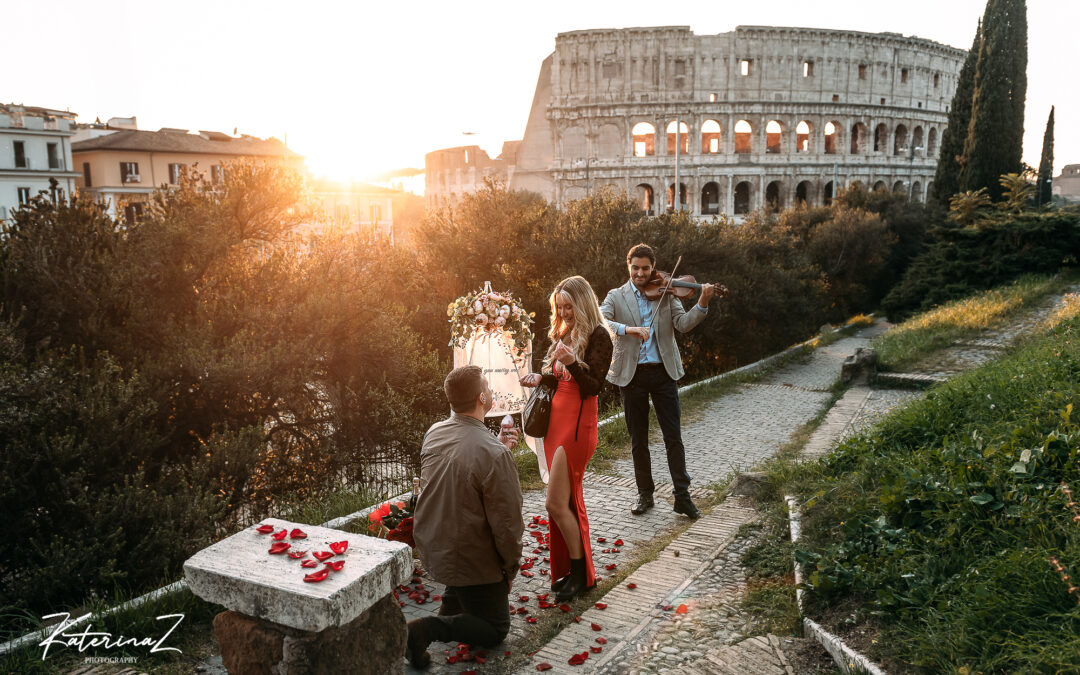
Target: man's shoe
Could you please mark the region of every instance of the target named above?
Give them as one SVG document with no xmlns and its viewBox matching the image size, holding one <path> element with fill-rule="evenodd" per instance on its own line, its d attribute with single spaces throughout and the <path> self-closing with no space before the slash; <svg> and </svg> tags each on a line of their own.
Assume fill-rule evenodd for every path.
<svg viewBox="0 0 1080 675">
<path fill-rule="evenodd" d="M 689 497 L 675 499 L 674 511 L 687 516 L 692 519 L 697 519 L 701 517 L 701 512 L 698 510 Z"/>
<path fill-rule="evenodd" d="M 408 634 L 405 655 L 413 667 L 419 669 L 426 669 L 430 664 L 431 658 L 427 650 L 431 640 L 422 619 L 414 619 L 407 623 Z"/>
<path fill-rule="evenodd" d="M 634 515 L 640 515 L 644 514 L 655 505 L 652 496 L 639 495 L 637 502 L 631 509 L 631 513 Z"/>
</svg>

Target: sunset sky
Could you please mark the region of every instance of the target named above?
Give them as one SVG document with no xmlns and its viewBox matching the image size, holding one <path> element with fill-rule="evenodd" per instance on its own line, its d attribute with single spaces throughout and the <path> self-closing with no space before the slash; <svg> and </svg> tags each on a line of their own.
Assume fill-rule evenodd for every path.
<svg viewBox="0 0 1080 675">
<path fill-rule="evenodd" d="M 397 167 L 422 167 L 426 151 L 476 143 L 495 156 L 503 141 L 522 138 L 541 61 L 553 50 L 556 33 L 573 30 L 658 25 L 687 25 L 697 34 L 723 33 L 739 25 L 779 25 L 898 32 L 968 49 L 986 0 L 915 0 L 869 3 L 864 0 L 663 3 L 628 0 L 616 2 L 377 2 L 190 0 L 185 3 L 124 0 L 105 4 L 57 0 L 47 3 L 4 3 L 6 64 L 0 69 L 0 101 L 72 110 L 84 121 L 136 115 L 140 129 L 175 127 L 288 138 L 290 147 L 305 156 L 311 172 L 337 179 L 363 179 Z M 1038 165 L 1044 126 L 1051 104 L 1056 105 L 1055 175 L 1066 163 L 1080 163 L 1080 95 L 1070 48 L 1080 21 L 1080 2 L 1073 0 L 1028 0 L 1029 69 L 1024 160 Z"/>
</svg>

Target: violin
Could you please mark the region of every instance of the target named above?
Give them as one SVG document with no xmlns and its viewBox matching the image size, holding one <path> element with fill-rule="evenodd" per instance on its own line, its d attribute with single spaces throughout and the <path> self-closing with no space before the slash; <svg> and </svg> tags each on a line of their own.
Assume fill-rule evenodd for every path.
<svg viewBox="0 0 1080 675">
<path fill-rule="evenodd" d="M 671 273 L 654 270 L 650 279 L 643 290 L 646 297 L 650 301 L 662 299 L 668 293 L 682 299 L 690 297 L 695 290 L 700 291 L 702 286 L 692 275 L 685 275 L 673 277 L 674 272 L 681 261 L 681 255 Z M 718 284 L 718 293 L 722 298 L 726 293 L 726 288 Z"/>
</svg>

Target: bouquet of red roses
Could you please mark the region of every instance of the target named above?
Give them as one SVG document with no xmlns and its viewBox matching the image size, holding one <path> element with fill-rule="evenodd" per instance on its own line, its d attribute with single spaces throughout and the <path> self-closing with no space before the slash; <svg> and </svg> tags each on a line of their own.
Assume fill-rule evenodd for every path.
<svg viewBox="0 0 1080 675">
<path fill-rule="evenodd" d="M 395 502 L 388 501 L 374 509 L 369 515 L 369 530 L 378 536 L 391 541 L 398 541 L 406 543 L 411 547 L 415 547 L 413 536 L 413 512 L 412 505 L 401 501 Z"/>
</svg>

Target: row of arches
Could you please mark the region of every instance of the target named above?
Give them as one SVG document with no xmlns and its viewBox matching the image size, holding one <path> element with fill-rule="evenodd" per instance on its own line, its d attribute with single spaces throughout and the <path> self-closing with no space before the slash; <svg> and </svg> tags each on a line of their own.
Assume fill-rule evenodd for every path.
<svg viewBox="0 0 1080 675">
<path fill-rule="evenodd" d="M 827 181 L 819 188 L 817 183 L 811 180 L 803 180 L 796 183 L 793 190 L 787 181 L 773 180 L 765 185 L 763 200 L 758 201 L 753 181 L 743 180 L 735 183 L 731 196 L 731 214 L 738 216 L 748 215 L 755 207 L 762 206 L 776 210 L 798 205 L 831 205 L 835 191 L 833 180 Z M 687 208 L 700 215 L 718 215 L 725 211 L 722 205 L 720 184 L 716 181 L 708 181 L 702 186 L 698 204 L 689 204 L 687 184 L 679 182 L 679 208 Z M 924 201 L 924 190 L 921 180 L 914 180 L 909 184 L 902 180 L 897 180 L 890 186 L 885 180 L 878 180 L 871 186 L 873 190 L 889 190 L 907 193 L 912 201 Z M 654 187 L 648 183 L 640 183 L 635 188 L 635 198 L 650 215 L 657 210 Z M 675 186 L 673 182 L 667 186 L 665 211 L 672 212 L 675 207 Z M 929 193 L 932 180 L 926 186 L 925 193 Z"/>
<path fill-rule="evenodd" d="M 908 126 L 900 122 L 892 131 L 886 123 L 879 123 L 874 129 L 872 149 L 874 153 L 891 154 L 895 156 L 917 155 L 935 156 L 938 149 L 938 130 L 931 126 L 925 134 L 922 126 L 916 126 L 909 132 Z M 821 152 L 825 154 L 841 154 L 843 129 L 840 122 L 825 122 L 820 140 L 822 146 L 819 151 L 813 146 L 818 140 L 813 132 L 813 124 L 803 119 L 795 125 L 794 152 L 799 153 Z M 656 155 L 656 127 L 651 123 L 642 121 L 632 127 L 632 153 L 635 158 Z M 690 154 L 691 134 L 686 122 L 671 121 L 666 128 L 666 155 L 676 155 L 676 145 L 680 154 Z M 718 121 L 709 118 L 700 125 L 700 153 L 704 155 L 723 153 L 722 128 Z M 754 128 L 748 120 L 737 120 L 733 130 L 733 151 L 737 154 L 750 154 L 753 150 Z M 864 122 L 855 122 L 849 132 L 848 154 L 867 154 L 870 146 L 869 129 Z M 783 153 L 784 139 L 787 132 L 779 121 L 771 120 L 766 124 L 764 141 L 766 154 Z"/>
</svg>

